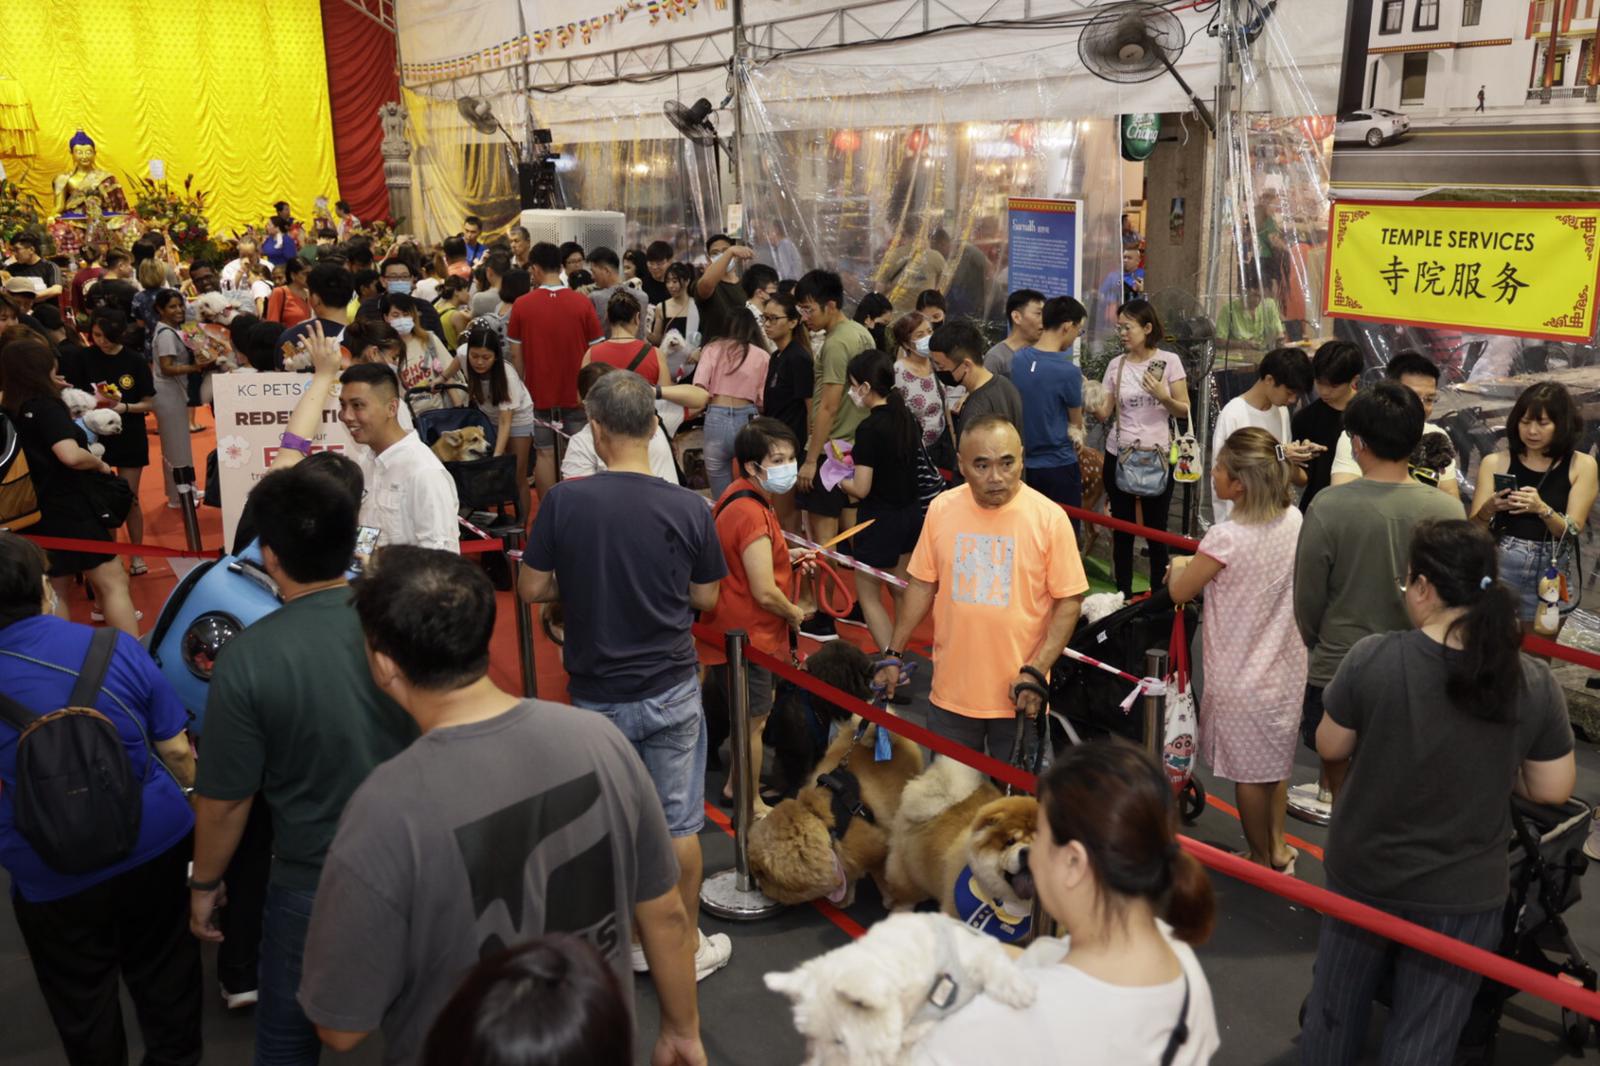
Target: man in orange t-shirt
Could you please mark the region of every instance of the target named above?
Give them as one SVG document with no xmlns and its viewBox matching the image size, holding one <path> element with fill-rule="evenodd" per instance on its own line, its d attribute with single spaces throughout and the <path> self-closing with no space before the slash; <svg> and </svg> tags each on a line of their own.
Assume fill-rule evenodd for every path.
<svg viewBox="0 0 1600 1066">
<path fill-rule="evenodd" d="M 1043 699 L 1028 687 L 1042 686 L 1072 634 L 1088 584 L 1069 519 L 1059 506 L 1021 482 L 1023 453 L 1019 432 L 1003 415 L 987 415 L 964 427 L 957 452 L 965 484 L 933 499 L 908 568 L 910 584 L 885 658 L 895 660 L 931 607 L 934 613 L 934 668 L 928 726 L 934 732 L 1005 761 L 1011 755 L 1019 706 L 1031 719 L 1045 709 Z M 900 680 L 899 666 L 893 662 L 881 669 L 877 680 L 892 687 Z"/>
<path fill-rule="evenodd" d="M 756 417 L 740 429 L 734 440 L 734 456 L 741 473 L 720 496 L 714 508 L 716 530 L 728 568 L 714 609 L 702 618 L 702 625 L 720 632 L 743 628 L 752 647 L 779 658 L 787 654 L 789 629 L 800 625 L 804 612 L 786 595 L 791 583 L 792 558 L 772 504 L 772 497 L 792 490 L 797 479 L 796 436 L 786 425 L 772 418 Z M 762 722 L 773 706 L 774 678 L 770 671 L 750 663 L 748 667 L 749 709 L 751 720 L 751 764 L 758 774 L 763 761 Z M 696 641 L 700 662 L 723 674 L 721 681 L 727 691 L 726 660 L 722 645 Z M 754 811 L 763 815 L 768 808 L 757 795 Z M 732 800 L 732 773 L 724 789 L 724 799 Z"/>
</svg>

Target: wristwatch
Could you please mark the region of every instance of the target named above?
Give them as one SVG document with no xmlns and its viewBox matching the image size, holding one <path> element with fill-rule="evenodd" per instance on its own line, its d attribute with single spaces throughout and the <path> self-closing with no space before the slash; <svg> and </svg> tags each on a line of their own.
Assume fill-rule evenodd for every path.
<svg viewBox="0 0 1600 1066">
<path fill-rule="evenodd" d="M 222 878 L 218 878 L 210 881 L 198 881 L 191 875 L 187 882 L 189 889 L 194 891 L 209 892 L 216 890 L 222 883 Z"/>
</svg>

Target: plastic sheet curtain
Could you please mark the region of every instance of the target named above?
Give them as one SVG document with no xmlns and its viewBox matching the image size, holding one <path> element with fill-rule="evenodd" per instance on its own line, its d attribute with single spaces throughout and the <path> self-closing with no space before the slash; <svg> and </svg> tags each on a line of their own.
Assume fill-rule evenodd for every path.
<svg viewBox="0 0 1600 1066">
<path fill-rule="evenodd" d="M 417 205 L 420 218 L 401 220 L 401 230 L 434 240 L 459 231 L 463 217 L 478 214 L 489 233 L 503 229 L 514 221 L 518 203 L 515 166 L 508 141 L 498 133 L 484 136 L 462 119 L 452 98 L 438 99 L 402 89 L 407 113 L 413 165 L 413 203 Z M 510 107 L 515 99 L 493 101 L 500 107 Z"/>
<path fill-rule="evenodd" d="M 98 143 L 97 165 L 119 177 L 132 201 L 131 180 L 145 176 L 150 158 L 163 159 L 168 177 L 180 183 L 188 173 L 208 195 L 210 222 L 218 233 L 263 221 L 276 200 L 287 199 L 297 217 L 310 218 L 315 196 L 336 194 L 337 185 L 319 0 L 273 0 L 272 4 L 208 3 L 175 5 L 157 0 L 77 0 L 71 3 L 7 3 L 0 17 L 0 67 L 24 88 L 38 120 L 35 157 L 3 157 L 9 176 L 49 206 L 53 177 L 72 168 L 67 142 L 80 126 Z"/>
<path fill-rule="evenodd" d="M 860 70 L 856 76 L 877 86 L 872 94 L 830 95 L 816 89 L 834 82 L 827 69 L 796 59 L 770 62 L 757 67 L 747 80 L 744 191 L 750 230 L 759 257 L 772 262 L 785 239 L 795 244 L 803 267 L 826 266 L 841 271 L 852 303 L 869 290 L 885 293 L 897 309 L 910 310 L 924 287 L 945 290 L 950 314 L 1001 321 L 1007 288 L 1007 196 L 1078 198 L 1084 203 L 1082 301 L 1095 306 L 1102 279 L 1115 273 L 1120 300 L 1120 210 L 1124 198 L 1115 118 L 1049 118 L 1075 112 L 1059 79 L 1030 78 L 1018 84 L 1016 67 L 1006 70 L 1006 84 L 946 84 L 905 75 L 903 66 Z M 1104 338 L 1109 318 L 1097 305 L 1092 316 L 1091 344 Z M 958 102 L 976 96 L 995 102 L 983 115 Z"/>
<path fill-rule="evenodd" d="M 390 214 L 381 147 L 383 138 L 379 109 L 386 102 L 400 98 L 395 70 L 395 35 L 344 0 L 321 0 L 333 131 L 340 197 L 348 202 L 358 219 L 378 219 Z"/>
</svg>

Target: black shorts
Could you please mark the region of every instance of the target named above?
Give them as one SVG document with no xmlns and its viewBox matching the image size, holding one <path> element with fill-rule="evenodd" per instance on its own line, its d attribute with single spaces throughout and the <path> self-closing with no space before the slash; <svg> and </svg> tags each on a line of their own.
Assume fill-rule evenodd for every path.
<svg viewBox="0 0 1600 1066">
<path fill-rule="evenodd" d="M 879 569 L 892 569 L 902 556 L 912 552 L 920 535 L 923 523 L 923 515 L 919 505 L 914 503 L 908 507 L 895 509 L 879 509 L 863 503 L 857 516 L 860 523 L 872 519 L 874 523 L 851 538 L 851 553 L 856 560 Z"/>
<path fill-rule="evenodd" d="M 1303 742 L 1314 754 L 1317 750 L 1316 733 L 1324 714 L 1323 697 L 1323 687 L 1308 684 L 1305 689 L 1302 708 L 1301 735 Z"/>
<path fill-rule="evenodd" d="M 842 489 L 837 486 L 831 490 L 824 490 L 819 479 L 810 492 L 797 493 L 797 499 L 800 509 L 805 512 L 820 517 L 838 518 L 847 509 L 853 506 Z"/>
</svg>

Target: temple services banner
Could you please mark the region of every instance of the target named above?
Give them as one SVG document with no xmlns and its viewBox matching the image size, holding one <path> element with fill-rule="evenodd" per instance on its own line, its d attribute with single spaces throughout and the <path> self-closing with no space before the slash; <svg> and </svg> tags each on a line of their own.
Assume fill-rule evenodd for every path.
<svg viewBox="0 0 1600 1066">
<path fill-rule="evenodd" d="M 1328 315 L 1361 320 L 1558 340 L 1587 341 L 1595 333 L 1595 302 L 1600 289 L 1600 251 L 1597 247 L 1600 204 L 1398 202 L 1342 199 L 1331 206 L 1325 304 Z"/>
<path fill-rule="evenodd" d="M 219 486 L 222 498 L 224 544 L 230 546 L 249 490 L 266 474 L 280 446 L 280 438 L 300 397 L 313 378 L 309 373 L 222 373 L 213 377 L 217 441 Z M 354 446 L 340 418 L 336 388 L 323 415 L 321 426 L 312 443 L 313 450 L 348 451 Z"/>
</svg>

